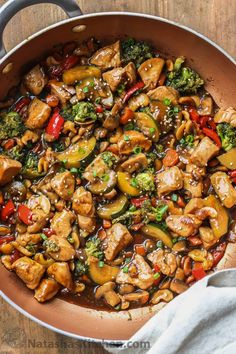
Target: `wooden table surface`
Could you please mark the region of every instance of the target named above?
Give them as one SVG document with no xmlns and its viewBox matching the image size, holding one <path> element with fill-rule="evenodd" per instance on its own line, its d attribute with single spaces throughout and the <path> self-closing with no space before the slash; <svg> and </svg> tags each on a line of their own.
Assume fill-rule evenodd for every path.
<svg viewBox="0 0 236 354">
<path fill-rule="evenodd" d="M 103 11 L 129 11 L 146 13 L 162 17 L 173 20 L 190 27 L 207 36 L 222 47 L 236 59 L 236 47 L 235 43 L 236 31 L 236 0 L 135 0 L 89 0 L 91 1 L 82 0 L 78 1 L 83 13 L 87 13 Z M 25 354 L 32 353 L 43 354 L 50 350 L 50 354 L 58 354 L 62 353 L 77 354 L 87 353 L 92 354 L 96 353 L 101 354 L 106 352 L 100 345 L 96 344 L 89 345 L 83 342 L 77 341 L 55 333 L 42 327 L 23 316 L 1 299 L 0 302 L 0 354 Z M 55 5 L 42 5 L 32 6 L 23 10 L 12 19 L 5 30 L 4 37 L 6 48 L 9 49 L 34 32 L 66 17 L 62 10 Z M 4 4 L 5 0 L 0 0 L 0 5 Z"/>
</svg>

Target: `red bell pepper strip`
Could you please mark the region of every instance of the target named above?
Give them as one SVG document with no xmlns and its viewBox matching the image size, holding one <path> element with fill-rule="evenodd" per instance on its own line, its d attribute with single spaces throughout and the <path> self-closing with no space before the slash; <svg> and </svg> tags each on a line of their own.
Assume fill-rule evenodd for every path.
<svg viewBox="0 0 236 354">
<path fill-rule="evenodd" d="M 209 119 L 208 122 L 208 124 L 212 130 L 216 131 L 216 126 L 215 122 L 211 119 Z"/>
<path fill-rule="evenodd" d="M 14 212 L 15 207 L 13 201 L 10 199 L 3 207 L 1 211 L 1 217 L 2 221 L 7 221 L 7 220 Z"/>
<path fill-rule="evenodd" d="M 231 178 L 235 178 L 236 176 L 236 170 L 231 170 L 233 171 L 229 171 L 228 174 Z"/>
<path fill-rule="evenodd" d="M 0 245 L 5 244 L 3 243 L 8 243 L 15 240 L 15 237 L 13 236 L 9 236 L 11 235 L 8 236 L 0 237 Z"/>
<path fill-rule="evenodd" d="M 10 139 L 6 141 L 3 145 L 3 146 L 5 150 L 9 150 L 14 147 L 15 143 L 14 139 Z"/>
<path fill-rule="evenodd" d="M 216 132 L 211 129 L 207 128 L 203 128 L 202 130 L 204 134 L 213 140 L 220 149 L 221 146 L 221 141 L 219 137 Z"/>
<path fill-rule="evenodd" d="M 64 118 L 59 114 L 58 110 L 55 110 L 54 113 L 50 119 L 45 131 L 46 131 L 46 133 L 52 136 L 55 140 L 58 139 L 61 130 L 64 124 Z"/>
<path fill-rule="evenodd" d="M 102 106 L 101 105 L 97 105 L 96 108 L 96 113 L 103 113 L 104 110 Z"/>
<path fill-rule="evenodd" d="M 31 100 L 27 97 L 25 97 L 21 98 L 15 105 L 14 110 L 15 111 L 18 113 L 22 110 L 21 109 L 27 105 L 29 105 L 30 101 Z"/>
<path fill-rule="evenodd" d="M 224 255 L 226 248 L 226 242 L 223 242 L 217 246 L 216 249 L 212 250 L 211 253 L 213 257 L 213 266 L 216 266 L 222 258 Z"/>
<path fill-rule="evenodd" d="M 16 249 L 15 248 L 12 254 L 11 253 L 10 259 L 11 263 L 13 263 L 18 259 L 21 257 L 21 253 Z"/>
<path fill-rule="evenodd" d="M 48 237 L 53 236 L 51 235 L 55 234 L 55 231 L 53 229 L 47 228 L 43 228 L 42 233 L 46 235 Z"/>
<path fill-rule="evenodd" d="M 64 59 L 62 63 L 61 62 L 61 66 L 62 70 L 67 70 L 71 68 L 76 65 L 79 59 L 80 58 L 76 55 L 73 54 Z"/>
<path fill-rule="evenodd" d="M 140 208 L 145 200 L 150 199 L 146 196 L 142 196 L 144 197 L 136 198 L 131 198 L 131 202 L 136 208 Z"/>
<path fill-rule="evenodd" d="M 202 116 L 200 119 L 200 124 L 201 128 L 203 128 L 207 126 L 207 122 L 209 121 L 209 116 Z"/>
<path fill-rule="evenodd" d="M 18 210 L 18 216 L 19 218 L 24 224 L 29 225 L 32 223 L 32 212 L 26 205 L 22 204 L 23 205 L 19 205 Z"/>
<path fill-rule="evenodd" d="M 129 99 L 135 92 L 144 87 L 144 83 L 141 81 L 137 83 L 127 91 L 123 99 L 123 103 L 124 103 L 129 100 Z"/>
<path fill-rule="evenodd" d="M 196 280 L 199 280 L 205 277 L 206 276 L 206 272 L 205 272 L 201 263 L 196 262 L 194 265 L 194 266 L 192 270 L 192 274 Z"/>
<path fill-rule="evenodd" d="M 191 108 L 190 107 L 189 112 L 191 120 L 197 123 L 199 123 L 200 119 L 200 117 L 196 110 L 197 109 Z"/>
<path fill-rule="evenodd" d="M 124 111 L 124 113 L 120 118 L 120 123 L 123 125 L 127 124 L 129 120 L 130 121 L 134 116 L 134 112 L 130 109 L 127 106 Z"/>
</svg>

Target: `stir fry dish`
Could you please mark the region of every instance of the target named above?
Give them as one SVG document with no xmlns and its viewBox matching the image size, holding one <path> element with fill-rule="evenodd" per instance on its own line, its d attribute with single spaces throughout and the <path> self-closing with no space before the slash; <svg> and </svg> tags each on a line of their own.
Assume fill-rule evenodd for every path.
<svg viewBox="0 0 236 354">
<path fill-rule="evenodd" d="M 28 70 L 17 87 L 11 89 L 5 101 L 0 103 L 0 186 L 0 251 L 2 264 L 17 275 L 34 294 L 36 301 L 45 302 L 57 296 L 85 306 L 117 311 L 169 301 L 214 270 L 224 255 L 228 243 L 236 241 L 236 229 L 234 218 L 236 199 L 236 111 L 231 107 L 218 108 L 205 88 L 203 78 L 187 65 L 185 58 L 164 58 L 150 44 L 128 37 L 105 46 L 92 38 L 80 44 L 73 42 L 52 49 L 51 54 Z"/>
</svg>

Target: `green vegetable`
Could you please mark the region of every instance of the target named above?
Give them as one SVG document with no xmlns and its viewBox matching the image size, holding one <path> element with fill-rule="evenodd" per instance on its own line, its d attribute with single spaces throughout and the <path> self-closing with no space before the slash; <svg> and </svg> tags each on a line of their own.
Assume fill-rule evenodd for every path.
<svg viewBox="0 0 236 354">
<path fill-rule="evenodd" d="M 159 248 L 163 249 L 164 245 L 162 241 L 160 239 L 159 242 L 158 240 L 156 244 L 157 248 Z"/>
<path fill-rule="evenodd" d="M 170 86 L 177 90 L 182 94 L 192 94 L 196 93 L 199 88 L 204 85 L 204 80 L 193 70 L 188 67 L 183 66 L 185 59 L 181 57 L 177 58 L 174 64 L 174 70 L 167 73 L 167 83 L 166 81 L 167 86 Z"/>
<path fill-rule="evenodd" d="M 168 209 L 168 205 L 161 205 L 163 206 L 159 206 L 156 210 L 156 219 L 158 222 L 162 221 L 164 215 Z"/>
<path fill-rule="evenodd" d="M 104 267 L 104 261 L 99 261 L 98 265 L 100 268 Z"/>
<path fill-rule="evenodd" d="M 142 148 L 138 146 L 136 146 L 133 150 L 134 153 L 137 154 L 141 153 L 142 152 Z"/>
<path fill-rule="evenodd" d="M 235 147 L 236 147 L 236 129 L 231 126 L 230 124 L 226 123 L 221 123 L 217 125 L 217 132 L 220 137 L 222 144 L 222 148 L 226 151 L 228 151 Z"/>
<path fill-rule="evenodd" d="M 136 177 L 136 185 L 139 189 L 143 191 L 150 192 L 155 190 L 154 177 L 152 174 L 147 172 L 142 172 L 144 173 L 139 173 Z"/>
<path fill-rule="evenodd" d="M 98 206 L 98 210 L 97 211 L 98 215 L 100 218 L 108 220 L 116 218 L 123 214 L 126 210 L 128 206 L 128 201 L 127 197 L 123 194 L 122 194 L 119 196 L 114 200 L 109 203 L 103 204 Z"/>
<path fill-rule="evenodd" d="M 122 61 L 124 64 L 128 64 L 130 62 L 134 62 L 137 68 L 141 63 L 148 59 L 153 57 L 153 52 L 151 48 L 147 43 L 140 41 L 138 41 L 132 38 L 128 38 L 128 39 L 122 41 L 121 43 L 122 55 L 121 53 Z"/>
<path fill-rule="evenodd" d="M 167 246 L 170 248 L 172 248 L 173 242 L 172 244 L 172 240 L 169 234 L 160 229 L 158 224 L 151 223 L 147 225 L 146 225 L 141 228 L 141 231 L 146 235 L 150 237 L 152 237 L 161 241 Z"/>
<path fill-rule="evenodd" d="M 98 258 L 99 260 L 103 260 L 104 256 L 104 254 L 101 248 L 101 243 L 100 239 L 96 236 L 94 236 L 87 241 L 85 247 L 85 251 L 88 257 L 92 256 Z"/>
<path fill-rule="evenodd" d="M 70 121 L 74 121 L 74 118 L 72 112 L 72 106 L 69 105 L 65 106 L 61 111 L 60 109 L 60 114 L 65 120 Z"/>
<path fill-rule="evenodd" d="M 87 120 L 94 120 L 94 122 L 97 118 L 97 115 L 94 107 L 92 103 L 81 101 L 72 106 L 72 115 L 75 123 L 79 123 L 84 122 Z"/>
<path fill-rule="evenodd" d="M 12 148 L 12 149 L 5 151 L 4 150 L 4 154 L 11 158 L 12 159 L 22 162 L 24 162 L 26 154 L 27 154 L 27 150 L 23 148 L 23 149 L 18 145 L 17 145 Z"/>
<path fill-rule="evenodd" d="M 124 139 L 125 141 L 129 141 L 130 140 L 129 136 L 125 135 L 124 134 Z"/>
<path fill-rule="evenodd" d="M 88 265 L 79 260 L 77 262 L 76 260 L 74 273 L 76 277 L 81 276 L 87 273 L 88 271 Z"/>
<path fill-rule="evenodd" d="M 44 233 L 43 233 L 41 233 L 40 236 L 44 241 L 49 239 L 47 237 Z"/>
<path fill-rule="evenodd" d="M 160 277 L 160 273 L 158 272 L 153 275 L 154 279 L 158 279 Z"/>
<path fill-rule="evenodd" d="M 102 175 L 101 178 L 97 178 L 97 180 L 96 181 L 89 184 L 88 187 L 88 188 L 93 194 L 100 195 L 107 193 L 109 193 L 115 186 L 117 181 L 117 177 L 115 171 L 109 169 L 107 173 Z"/>
<path fill-rule="evenodd" d="M 171 100 L 167 98 L 163 98 L 165 99 L 163 101 L 164 105 L 169 106 L 171 104 Z"/>
<path fill-rule="evenodd" d="M 117 90 L 116 90 L 119 95 L 120 95 L 124 92 L 126 87 L 125 83 L 121 83 L 117 88 Z"/>
<path fill-rule="evenodd" d="M 172 194 L 171 199 L 173 200 L 171 201 L 177 202 L 178 198 L 178 195 L 176 194 Z"/>
<path fill-rule="evenodd" d="M 0 140 L 7 139 L 15 137 L 20 136 L 23 134 L 26 129 L 21 118 L 19 114 L 15 112 L 10 112 L 0 117 L 1 122 L 0 127 Z"/>
<path fill-rule="evenodd" d="M 33 152 L 34 151 L 29 151 L 25 159 L 22 170 L 22 175 L 27 178 L 32 179 L 40 177 L 44 175 L 46 173 L 39 173 L 38 170 L 39 155 L 38 154 Z"/>
<path fill-rule="evenodd" d="M 183 136 L 181 140 L 180 139 L 180 144 L 187 147 L 192 147 L 194 142 L 194 135 L 190 134 L 189 135 Z"/>
<path fill-rule="evenodd" d="M 52 149 L 56 152 L 61 152 L 65 150 L 66 148 L 65 143 L 63 141 L 59 140 L 55 141 L 52 144 Z"/>
<path fill-rule="evenodd" d="M 124 266 L 126 267 L 122 267 L 124 268 L 122 269 L 124 273 L 128 273 L 129 269 L 128 266 Z"/>
<path fill-rule="evenodd" d="M 49 239 L 45 240 L 43 243 L 43 247 L 46 248 L 46 252 L 58 252 L 60 249 L 60 247 L 53 241 Z"/>
<path fill-rule="evenodd" d="M 109 168 L 112 168 L 114 164 L 118 162 L 118 160 L 117 156 L 112 153 L 113 152 L 106 151 L 102 153 L 101 156 L 103 160 Z"/>
</svg>

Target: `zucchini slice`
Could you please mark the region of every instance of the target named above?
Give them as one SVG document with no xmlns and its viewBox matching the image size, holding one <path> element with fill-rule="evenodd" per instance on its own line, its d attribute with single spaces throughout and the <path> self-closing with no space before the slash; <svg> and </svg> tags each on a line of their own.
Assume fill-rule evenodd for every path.
<svg viewBox="0 0 236 354">
<path fill-rule="evenodd" d="M 93 282 L 95 282 L 97 284 L 102 285 L 110 281 L 114 281 L 120 269 L 119 268 L 119 267 L 110 266 L 106 264 L 103 265 L 103 267 L 99 267 L 99 261 L 96 259 L 92 259 L 90 260 L 89 261 L 89 275 Z"/>
<path fill-rule="evenodd" d="M 172 240 L 169 234 L 160 229 L 157 224 L 151 223 L 149 223 L 141 228 L 141 231 L 146 235 L 162 241 L 167 247 L 172 248 L 173 246 Z"/>
<path fill-rule="evenodd" d="M 134 116 L 136 123 L 138 127 L 143 133 L 146 136 L 155 142 L 156 142 L 159 140 L 159 136 L 160 134 L 159 129 L 156 123 L 152 117 L 148 114 L 143 112 L 135 112 Z"/>
<path fill-rule="evenodd" d="M 122 194 L 115 199 L 115 200 L 110 203 L 104 204 L 99 206 L 97 211 L 98 215 L 100 218 L 108 220 L 118 217 L 123 214 L 126 210 L 129 204 L 128 199 L 124 194 Z"/>
<path fill-rule="evenodd" d="M 101 76 L 101 71 L 98 67 L 94 66 L 76 66 L 72 68 L 64 71 L 63 76 L 63 82 L 68 85 L 72 85 L 76 82 L 84 79 L 89 77 L 93 77 L 100 78 Z"/>
<path fill-rule="evenodd" d="M 80 167 L 82 163 L 87 163 L 93 155 L 95 150 L 96 142 L 96 141 L 95 137 L 93 137 L 88 140 L 79 140 L 77 143 L 70 146 L 64 151 L 57 154 L 57 159 L 60 161 L 64 162 L 65 167 L 68 168 L 76 167 L 76 168 Z"/>
<path fill-rule="evenodd" d="M 111 170 L 110 170 L 105 174 L 104 174 L 103 178 L 97 178 L 97 180 L 95 182 L 91 183 L 87 186 L 91 193 L 98 195 L 102 195 L 106 193 L 109 193 L 115 186 L 117 182 L 117 176 L 115 171 Z"/>
<path fill-rule="evenodd" d="M 223 166 L 227 167 L 228 169 L 232 170 L 236 169 L 236 148 L 232 148 L 232 149 L 225 153 L 217 157 L 217 158 Z"/>
<path fill-rule="evenodd" d="M 131 179 L 132 179 L 129 173 L 119 171 L 117 174 L 117 180 L 120 191 L 131 196 L 137 196 L 141 194 L 141 191 L 137 188 L 131 185 Z"/>
</svg>

